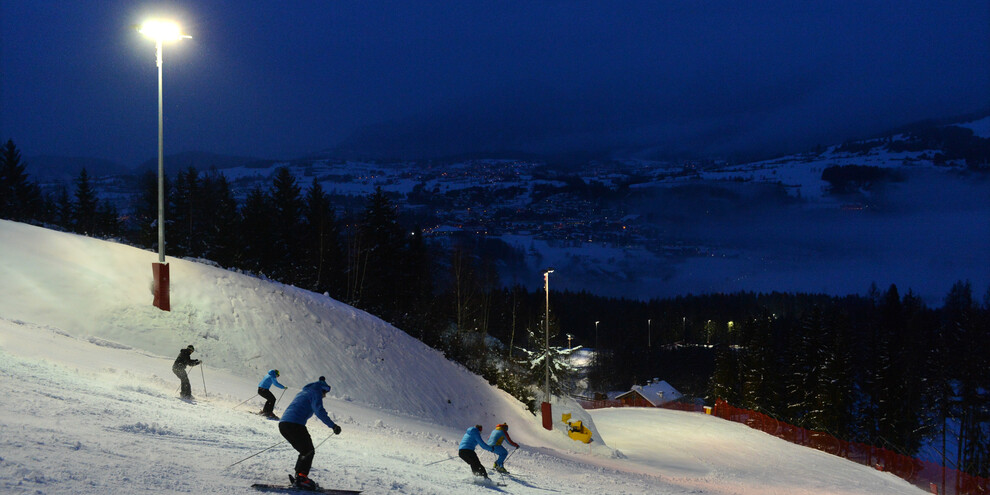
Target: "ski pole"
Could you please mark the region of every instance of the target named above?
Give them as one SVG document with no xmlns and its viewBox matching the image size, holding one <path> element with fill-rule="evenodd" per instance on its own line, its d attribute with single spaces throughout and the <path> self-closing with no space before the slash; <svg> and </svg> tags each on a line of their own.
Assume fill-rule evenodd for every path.
<svg viewBox="0 0 990 495">
<path fill-rule="evenodd" d="M 316 445 L 313 450 L 315 453 L 315 450 L 329 439 L 329 438 L 334 435 L 330 434 L 332 435 L 328 435 L 327 438 L 320 442 L 320 444 Z"/>
<path fill-rule="evenodd" d="M 204 397 L 207 397 L 208 395 L 206 389 L 205 377 L 205 373 L 203 370 L 203 366 L 201 366 L 201 375 L 204 387 Z"/>
<path fill-rule="evenodd" d="M 256 394 L 250 397 L 237 405 L 233 408 L 231 409 L 235 409 L 241 405 L 242 405 L 249 401 L 258 395 Z"/>
<path fill-rule="evenodd" d="M 307 452 L 307 455 L 315 455 L 315 451 L 333 435 L 331 434 L 332 435 L 328 435 L 328 437 L 315 446 L 314 446 L 312 450 Z"/>
<path fill-rule="evenodd" d="M 274 444 L 269 447 L 262 450 L 230 465 L 224 469 L 228 469 L 234 466 L 251 458 L 271 449 L 281 444 L 283 442 L 279 442 Z"/>
<path fill-rule="evenodd" d="M 450 460 L 458 456 L 455 456 L 451 455 L 450 457 L 437 461 L 429 463 L 423 466 L 429 466 L 443 462 Z"/>
<path fill-rule="evenodd" d="M 281 393 L 280 393 L 279 397 L 276 402 L 274 406 L 273 404 L 273 409 L 276 405 L 277 407 L 278 401 L 279 403 L 281 399 L 288 387 L 284 388 L 283 388 Z"/>
</svg>

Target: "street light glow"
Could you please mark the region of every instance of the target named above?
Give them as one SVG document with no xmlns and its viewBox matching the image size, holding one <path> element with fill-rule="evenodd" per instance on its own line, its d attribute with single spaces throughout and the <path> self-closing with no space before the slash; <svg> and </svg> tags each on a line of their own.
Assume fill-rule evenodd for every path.
<svg viewBox="0 0 990 495">
<path fill-rule="evenodd" d="M 140 26 L 139 32 L 149 38 L 158 41 L 176 41 L 185 38 L 191 38 L 191 36 L 182 34 L 180 27 L 175 23 L 170 21 L 154 20 L 148 20 Z"/>
</svg>

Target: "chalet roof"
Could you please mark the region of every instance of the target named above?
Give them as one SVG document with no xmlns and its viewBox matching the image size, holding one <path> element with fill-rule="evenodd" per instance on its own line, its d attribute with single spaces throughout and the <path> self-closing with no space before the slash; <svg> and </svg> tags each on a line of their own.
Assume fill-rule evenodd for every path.
<svg viewBox="0 0 990 495">
<path fill-rule="evenodd" d="M 654 406 L 658 406 L 662 404 L 679 398 L 683 395 L 667 382 L 662 380 L 655 379 L 645 386 L 634 385 L 631 390 L 619 395 L 616 399 L 622 399 L 633 395 L 637 395 L 648 401 Z"/>
</svg>

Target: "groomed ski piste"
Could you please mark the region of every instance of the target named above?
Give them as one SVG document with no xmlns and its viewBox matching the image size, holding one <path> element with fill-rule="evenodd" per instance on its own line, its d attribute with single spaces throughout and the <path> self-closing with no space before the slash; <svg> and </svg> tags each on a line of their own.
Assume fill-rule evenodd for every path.
<svg viewBox="0 0 990 495">
<path fill-rule="evenodd" d="M 158 254 L 122 245 L 0 220 L 0 435 L 0 493 L 83 494 L 130 493 L 255 493 L 252 483 L 285 483 L 297 454 L 279 435 L 277 423 L 255 414 L 262 408 L 256 385 L 268 369 L 277 368 L 288 389 L 274 410 L 279 415 L 300 387 L 324 374 L 333 388 L 324 405 L 343 430 L 338 437 L 315 418 L 308 425 L 317 448 L 311 477 L 324 487 L 357 490 L 370 494 L 459 494 L 482 493 L 547 494 L 900 494 L 925 493 L 900 478 L 703 414 L 637 408 L 600 410 L 588 413 L 567 400 L 553 403 L 554 418 L 567 411 L 591 427 L 595 440 L 590 446 L 567 438 L 559 421 L 551 433 L 521 403 L 399 330 L 370 315 L 322 295 L 191 261 L 170 258 L 172 311 L 166 313 L 151 306 L 151 266 Z M 468 466 L 456 457 L 457 444 L 467 427 L 482 423 L 485 437 L 498 422 L 509 423 L 513 439 L 523 446 L 505 462 L 511 476 L 491 475 L 506 486 L 475 484 Z M 178 380 L 169 369 L 180 348 L 192 343 L 203 366 L 189 369 L 195 401 L 178 399 Z M 484 465 L 491 467 L 493 454 L 477 450 Z"/>
</svg>

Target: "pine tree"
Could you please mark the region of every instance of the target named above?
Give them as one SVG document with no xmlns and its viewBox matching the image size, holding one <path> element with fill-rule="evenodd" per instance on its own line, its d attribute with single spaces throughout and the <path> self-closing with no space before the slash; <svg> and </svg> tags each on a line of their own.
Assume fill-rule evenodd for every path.
<svg viewBox="0 0 990 495">
<path fill-rule="evenodd" d="M 899 307 L 901 316 L 900 325 L 896 330 L 892 348 L 893 354 L 893 368 L 899 379 L 899 407 L 890 413 L 890 417 L 895 418 L 895 425 L 891 430 L 897 432 L 894 436 L 896 442 L 910 455 L 915 455 L 922 445 L 924 430 L 929 427 L 925 417 L 926 401 L 926 392 L 928 388 L 926 354 L 934 344 L 933 339 L 937 323 L 925 317 L 926 309 L 922 300 L 909 291 L 901 299 Z"/>
<path fill-rule="evenodd" d="M 201 220 L 202 227 L 199 234 L 203 251 L 202 256 L 226 267 L 236 266 L 240 261 L 240 255 L 242 243 L 238 212 L 238 206 L 226 177 L 214 169 L 203 177 L 200 186 L 202 201 L 202 208 L 205 214 L 205 218 Z"/>
<path fill-rule="evenodd" d="M 274 265 L 274 247 L 272 240 L 274 230 L 271 200 L 267 193 L 257 186 L 250 191 L 241 210 L 241 231 L 244 239 L 243 264 L 246 269 L 259 273 L 270 273 Z"/>
<path fill-rule="evenodd" d="M 307 286 L 317 292 L 325 292 L 338 299 L 344 298 L 345 291 L 343 275 L 345 260 L 335 210 L 329 198 L 318 181 L 314 178 L 306 193 L 304 218 L 304 249 L 307 265 L 303 274 Z"/>
<path fill-rule="evenodd" d="M 835 308 L 821 309 L 815 307 L 802 320 L 805 335 L 803 352 L 807 354 L 806 368 L 809 374 L 804 392 L 806 411 L 802 419 L 802 425 L 814 430 L 823 431 L 840 438 L 846 438 L 851 429 L 854 416 L 855 391 L 851 365 L 852 360 L 847 337 L 847 325 L 840 316 Z"/>
<path fill-rule="evenodd" d="M 174 256 L 202 256 L 203 250 L 200 223 L 206 213 L 201 205 L 203 197 L 200 187 L 199 174 L 193 166 L 184 171 L 180 171 L 177 175 L 172 196 L 173 212 L 168 225 L 168 237 L 170 245 L 170 250 Z"/>
<path fill-rule="evenodd" d="M 449 280 L 454 322 L 458 331 L 470 331 L 477 328 L 475 314 L 479 305 L 478 301 L 480 289 L 476 281 L 473 257 L 463 245 L 457 244 L 451 250 L 450 273 Z"/>
<path fill-rule="evenodd" d="M 294 283 L 302 277 L 301 269 L 297 264 L 301 254 L 300 249 L 301 240 L 303 203 L 300 187 L 296 183 L 295 178 L 286 167 L 281 167 L 276 172 L 271 191 L 273 247 L 274 264 L 272 271 L 273 278 L 286 283 Z"/>
<path fill-rule="evenodd" d="M 715 369 L 711 379 L 710 392 L 707 402 L 712 403 L 721 398 L 731 404 L 741 404 L 741 385 L 739 364 L 736 352 L 729 345 L 721 344 L 716 347 L 716 360 Z"/>
<path fill-rule="evenodd" d="M 76 184 L 75 199 L 73 211 L 73 230 L 78 233 L 89 235 L 95 235 L 96 219 L 96 215 L 98 203 L 95 192 L 91 186 L 88 174 L 85 168 L 83 168 L 76 180 Z"/>
<path fill-rule="evenodd" d="M 116 207 L 107 201 L 102 201 L 97 207 L 95 218 L 95 235 L 103 237 L 118 237 L 120 234 L 120 225 L 119 216 Z"/>
<path fill-rule="evenodd" d="M 745 350 L 740 358 L 741 380 L 741 403 L 743 407 L 771 414 L 777 414 L 778 405 L 777 388 L 777 364 L 774 359 L 772 328 L 772 316 L 767 312 L 762 315 L 745 321 L 743 331 L 746 336 Z"/>
<path fill-rule="evenodd" d="M 435 325 L 435 319 L 440 317 L 434 315 L 433 307 L 434 289 L 434 269 L 433 259 L 420 228 L 414 228 L 408 237 L 403 256 L 403 272 L 398 295 L 401 313 L 398 321 L 403 328 L 420 329 L 420 334 L 425 336 L 427 326 Z"/>
<path fill-rule="evenodd" d="M 20 153 L 13 141 L 9 140 L 0 150 L 0 217 L 17 221 L 36 220 L 42 216 L 43 201 L 38 186 L 28 180 L 28 176 L 25 172 L 25 165 L 21 163 Z"/>
<path fill-rule="evenodd" d="M 397 210 L 381 188 L 377 187 L 369 199 L 359 225 L 359 230 L 364 258 L 362 283 L 359 291 L 361 307 L 381 316 L 388 321 L 394 321 L 399 307 L 397 282 L 403 270 L 405 239 L 398 221 Z"/>
<path fill-rule="evenodd" d="M 988 383 L 986 376 L 988 361 L 985 355 L 988 342 L 986 320 L 973 299 L 971 285 L 968 281 L 956 283 L 951 289 L 944 306 L 946 335 L 954 358 L 954 371 L 950 373 L 953 391 L 951 413 L 959 420 L 959 428 L 956 457 L 961 470 L 970 473 L 987 472 L 985 453 L 990 436 L 987 430 L 987 424 L 990 420 L 990 393 L 986 387 Z"/>
<path fill-rule="evenodd" d="M 134 223 L 137 227 L 133 235 L 134 240 L 138 245 L 158 250 L 158 177 L 155 171 L 147 171 L 139 177 L 139 193 L 136 197 L 132 206 L 134 213 Z M 171 182 L 166 175 L 163 179 L 163 185 L 166 200 L 164 202 L 165 211 L 163 212 L 167 223 L 172 214 L 168 199 L 172 186 Z M 167 239 L 170 235 L 170 231 L 166 231 Z M 166 242 L 171 245 L 171 240 Z"/>
<path fill-rule="evenodd" d="M 74 216 L 73 210 L 74 206 L 68 192 L 68 190 L 65 186 L 61 186 L 53 199 L 54 203 L 53 219 L 56 224 L 67 230 L 71 230 Z"/>
<path fill-rule="evenodd" d="M 928 388 L 924 382 L 925 363 L 924 352 L 929 345 L 922 329 L 923 325 L 920 321 L 921 302 L 909 295 L 902 301 L 896 286 L 892 285 L 885 293 L 876 291 L 873 298 L 875 317 L 869 324 L 867 335 L 871 337 L 866 343 L 869 359 L 865 367 L 861 387 L 866 399 L 861 416 L 861 430 L 870 443 L 882 446 L 906 455 L 913 455 L 920 446 L 921 436 L 918 432 L 924 425 L 922 410 L 925 405 L 922 392 Z"/>
<path fill-rule="evenodd" d="M 594 391 L 603 392 L 616 389 L 619 380 L 615 370 L 616 369 L 614 356 L 610 350 L 602 349 L 595 349 L 588 374 L 589 385 L 589 389 Z"/>
<path fill-rule="evenodd" d="M 582 347 L 578 346 L 573 348 L 550 347 L 549 349 L 543 348 L 533 351 L 522 348 L 523 361 L 528 368 L 528 381 L 538 391 L 534 394 L 545 401 L 545 394 L 548 362 L 549 364 L 549 382 L 551 395 L 562 395 L 570 390 L 573 377 L 576 372 L 576 368 L 570 364 L 569 359 L 572 354 Z"/>
</svg>

